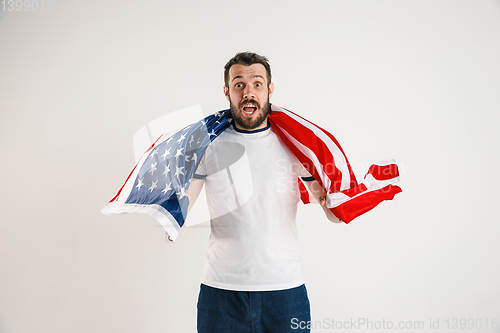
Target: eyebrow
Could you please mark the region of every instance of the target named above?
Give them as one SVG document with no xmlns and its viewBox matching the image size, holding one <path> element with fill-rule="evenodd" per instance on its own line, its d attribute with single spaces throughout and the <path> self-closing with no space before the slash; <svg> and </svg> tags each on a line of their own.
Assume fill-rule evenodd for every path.
<svg viewBox="0 0 500 333">
<path fill-rule="evenodd" d="M 260 78 L 264 80 L 264 77 L 261 75 L 254 75 L 253 78 Z M 236 80 L 237 79 L 241 79 L 244 77 L 240 76 L 237 76 L 233 78 L 232 81 Z"/>
</svg>

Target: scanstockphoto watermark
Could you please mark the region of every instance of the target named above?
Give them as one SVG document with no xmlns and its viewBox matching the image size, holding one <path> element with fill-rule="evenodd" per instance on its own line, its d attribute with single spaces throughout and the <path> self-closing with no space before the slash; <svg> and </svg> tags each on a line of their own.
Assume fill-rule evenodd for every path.
<svg viewBox="0 0 500 333">
<path fill-rule="evenodd" d="M 314 170 L 317 166 L 313 164 L 295 162 L 289 163 L 288 160 L 282 159 L 277 159 L 275 166 L 277 176 L 275 180 L 277 184 L 277 193 L 290 193 L 296 185 L 296 180 L 290 175 L 301 175 L 303 176 L 306 170 Z M 397 166 L 392 162 L 381 166 L 370 165 L 362 163 L 355 165 L 356 169 L 363 170 L 365 174 L 370 173 L 373 168 L 375 167 L 377 178 L 382 179 L 393 179 L 401 173 L 402 165 L 398 164 Z M 324 180 L 332 175 L 337 179 L 341 178 L 342 172 L 334 161 L 320 166 L 321 173 L 314 178 L 317 180 Z M 390 186 L 386 186 L 382 187 L 378 187 L 377 192 L 382 193 L 386 192 L 389 193 L 393 190 Z M 340 188 L 341 181 L 339 180 L 332 185 Z M 351 183 L 351 188 L 355 187 L 357 184 L 354 182 Z M 362 180 L 358 178 L 358 183 Z M 347 169 L 343 171 L 348 173 Z"/>
<path fill-rule="evenodd" d="M 291 328 L 299 331 L 304 329 L 327 330 L 364 330 L 368 329 L 372 330 L 393 329 L 397 329 L 401 330 L 404 329 L 409 330 L 411 329 L 422 330 L 426 329 L 426 325 L 424 321 L 397 321 L 387 320 L 383 318 L 379 320 L 373 320 L 366 317 L 362 317 L 358 318 L 351 318 L 347 320 L 337 320 L 333 318 L 324 318 L 323 320 L 309 321 L 301 321 L 297 318 L 291 318 Z"/>
<path fill-rule="evenodd" d="M 430 318 L 427 320 L 388 320 L 384 318 L 376 320 L 366 317 L 360 317 L 358 318 L 352 318 L 344 320 L 337 320 L 333 318 L 323 318 L 323 320 L 309 321 L 301 321 L 297 318 L 291 318 L 291 328 L 298 331 L 306 329 L 325 330 L 336 330 L 340 331 L 353 330 L 416 330 L 428 331 L 453 330 L 470 330 L 476 332 L 481 330 L 500 329 L 500 322 L 499 318 L 476 317 L 460 318 L 456 317 L 448 318 Z"/>
<path fill-rule="evenodd" d="M 0 10 L 4 12 L 46 12 L 46 11 L 50 12 L 55 9 L 55 5 L 54 0 L 2 0 L 0 3 Z"/>
<path fill-rule="evenodd" d="M 291 172 L 296 172 L 297 168 L 301 169 L 302 167 L 307 170 L 313 169 L 317 165 L 297 162 L 293 163 L 289 163 L 284 159 L 278 159 L 275 166 L 279 173 L 284 175 Z M 360 175 L 366 174 L 367 172 L 373 164 L 363 163 L 350 163 L 351 168 L 355 174 Z M 330 174 L 338 172 L 339 166 L 335 162 L 331 162 L 321 166 L 325 173 Z M 390 168 L 381 169 L 382 175 L 389 176 L 395 170 Z M 404 174 L 404 164 L 400 163 L 397 163 L 397 168 L 400 174 Z"/>
</svg>

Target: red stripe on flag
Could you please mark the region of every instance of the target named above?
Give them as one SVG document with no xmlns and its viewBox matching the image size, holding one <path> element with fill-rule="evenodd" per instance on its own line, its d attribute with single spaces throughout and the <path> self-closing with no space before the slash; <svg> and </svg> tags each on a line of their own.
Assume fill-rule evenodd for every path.
<svg viewBox="0 0 500 333">
<path fill-rule="evenodd" d="M 321 127 L 315 124 L 295 113 L 287 109 L 283 108 L 281 109 L 283 109 L 287 112 L 301 119 L 309 124 L 314 127 L 315 127 L 320 130 L 332 140 L 336 147 L 337 147 L 344 157 L 347 164 L 349 170 L 349 174 L 351 181 L 351 187 L 356 186 L 357 182 L 353 171 L 352 170 L 349 162 L 346 155 L 341 146 L 334 136 L 332 134 L 325 130 Z M 324 142 L 320 139 L 311 131 L 311 135 L 313 135 L 316 139 L 317 140 L 322 142 L 323 143 Z M 325 160 L 325 162 L 329 162 L 333 161 L 333 157 L 331 160 Z M 293 120 L 291 121 L 297 122 L 291 118 L 289 118 Z M 279 112 L 283 114 L 285 113 L 283 112 Z M 271 113 L 270 118 L 272 114 L 273 113 Z"/>
<path fill-rule="evenodd" d="M 396 177 L 400 175 L 399 174 L 398 168 L 396 164 L 390 164 L 388 165 L 382 165 L 384 166 L 376 165 L 372 165 L 369 169 L 367 173 L 368 174 L 372 174 L 372 176 L 376 179 L 380 181 L 384 180 L 388 180 Z"/>
<path fill-rule="evenodd" d="M 362 182 L 361 184 L 353 188 L 346 190 L 340 192 L 342 193 L 352 198 L 352 197 L 366 191 L 367 189 L 367 188 Z"/>
<path fill-rule="evenodd" d="M 269 116 L 271 124 L 276 133 L 284 142 L 314 178 L 321 184 L 323 188 L 325 187 L 311 160 L 298 149 L 286 136 L 282 131 L 280 127 L 284 128 L 291 136 L 308 148 L 314 153 L 320 163 L 323 167 L 325 172 L 331 180 L 331 185 L 327 192 L 331 193 L 340 191 L 342 176 L 349 177 L 350 186 L 356 186 L 357 184 L 354 174 L 345 154 L 336 140 L 331 134 L 312 123 L 297 115 L 296 116 L 302 119 L 320 130 L 329 137 L 343 155 L 347 164 L 349 175 L 342 175 L 341 171 L 335 166 L 333 155 L 323 140 L 322 140 L 310 129 L 296 121 L 284 112 L 277 111 L 273 111 Z M 287 110 L 286 111 L 296 115 Z"/>
<path fill-rule="evenodd" d="M 303 204 L 309 204 L 310 202 L 310 198 L 309 193 L 306 187 L 303 183 L 299 178 L 297 178 L 300 194 L 301 202 L 302 200 Z"/>
<path fill-rule="evenodd" d="M 304 166 L 309 173 L 324 187 L 322 183 L 321 178 L 314 166 L 312 160 L 300 151 L 288 137 L 282 132 L 281 128 L 285 128 L 288 133 L 294 138 L 314 152 L 320 163 L 324 166 L 326 160 L 330 161 L 330 163 L 334 160 L 331 153 L 323 142 L 317 138 L 314 132 L 291 118 L 283 112 L 273 112 L 269 117 L 272 126 L 276 133 Z M 335 184 L 334 180 L 341 179 L 341 172 L 333 165 L 329 165 L 329 177 L 332 181 L 332 185 Z"/>
<path fill-rule="evenodd" d="M 323 188 L 326 186 L 323 183 L 319 174 L 314 166 L 313 162 L 295 146 L 281 130 L 278 125 L 275 125 L 275 123 L 271 122 L 272 127 L 275 132 L 278 136 L 285 144 L 297 158 L 302 164 L 307 171 L 318 181 Z"/>
<path fill-rule="evenodd" d="M 392 200 L 397 193 L 402 192 L 401 188 L 398 186 L 388 185 L 378 190 L 367 192 L 336 207 L 330 209 L 334 215 L 342 221 L 348 223 L 357 217 L 369 211 L 385 200 Z"/>
</svg>

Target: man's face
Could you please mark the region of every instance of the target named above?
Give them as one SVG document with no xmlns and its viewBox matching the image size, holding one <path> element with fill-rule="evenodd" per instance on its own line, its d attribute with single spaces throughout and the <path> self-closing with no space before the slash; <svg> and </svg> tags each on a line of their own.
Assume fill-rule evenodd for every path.
<svg viewBox="0 0 500 333">
<path fill-rule="evenodd" d="M 261 64 L 255 64 L 247 66 L 237 64 L 230 67 L 229 72 L 229 87 L 224 86 L 224 93 L 229 102 L 235 125 L 238 129 L 253 130 L 263 128 L 267 126 L 267 116 L 270 110 L 269 100 L 274 90 L 274 84 L 272 83 L 268 86 L 266 68 Z"/>
</svg>

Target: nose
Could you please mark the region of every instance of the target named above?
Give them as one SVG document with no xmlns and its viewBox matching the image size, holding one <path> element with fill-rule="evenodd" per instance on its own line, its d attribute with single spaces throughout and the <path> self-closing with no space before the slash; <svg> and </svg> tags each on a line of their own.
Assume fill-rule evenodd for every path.
<svg viewBox="0 0 500 333">
<path fill-rule="evenodd" d="M 255 93 L 252 86 L 251 85 L 247 85 L 244 90 L 243 93 L 243 98 L 246 99 L 255 99 Z"/>
</svg>

